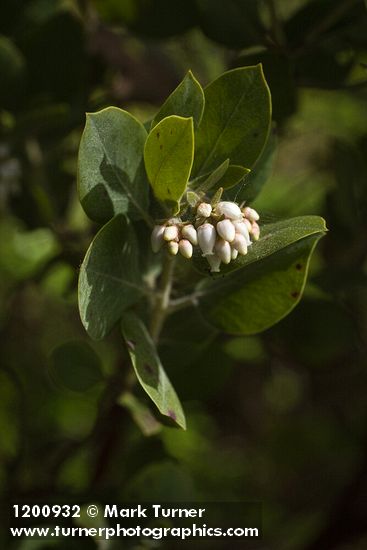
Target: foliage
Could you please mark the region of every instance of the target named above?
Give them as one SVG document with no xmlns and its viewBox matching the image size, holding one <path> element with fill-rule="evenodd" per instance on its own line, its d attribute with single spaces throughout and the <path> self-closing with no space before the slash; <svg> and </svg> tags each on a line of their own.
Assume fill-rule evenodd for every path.
<svg viewBox="0 0 367 550">
<path fill-rule="evenodd" d="M 362 0 L 263 0 L 259 1 L 153 0 L 3 0 L 0 22 L 0 340 L 2 355 L 0 374 L 0 483 L 2 498 L 1 548 L 102 548 L 101 540 L 9 541 L 7 512 L 14 502 L 124 502 L 128 499 L 222 501 L 263 501 L 264 537 L 262 545 L 279 550 L 364 550 L 367 540 L 365 523 L 366 449 L 366 206 L 366 3 Z M 151 315 L 164 258 L 148 247 L 152 223 L 170 215 L 165 208 L 191 207 L 185 185 L 211 199 L 222 186 L 225 200 L 248 201 L 261 213 L 261 239 L 248 254 L 210 277 L 199 258 L 177 261 L 170 314 L 154 343 L 151 334 Z M 168 117 L 193 118 L 194 164 L 188 178 L 184 169 L 173 202 L 159 202 L 148 180 L 143 151 L 149 134 Z M 222 119 L 204 106 L 204 96 L 225 88 L 223 79 L 241 75 L 239 88 L 249 83 L 247 68 L 260 65 L 272 96 L 272 127 L 266 114 L 255 141 L 250 144 L 251 132 L 220 138 L 218 130 L 237 94 L 224 104 Z M 179 412 L 175 391 L 182 402 L 187 428 L 183 431 L 164 407 L 164 393 Z M 132 315 L 139 348 L 132 349 L 121 333 L 123 319 Z M 268 111 L 267 89 L 259 68 L 252 72 L 262 101 L 261 116 Z M 150 377 L 163 369 L 164 392 L 154 394 Z M 82 325 L 78 312 L 77 276 L 86 291 L 81 306 Z M 252 131 L 256 120 L 239 100 L 239 108 Z M 146 352 L 153 360 L 153 372 L 141 370 Z M 330 231 L 309 256 L 325 228 L 319 216 L 326 219 Z M 136 385 L 135 368 L 147 386 Z M 210 132 L 210 152 L 202 131 Z M 121 548 L 121 541 L 113 541 L 107 548 Z M 75 185 L 78 172 L 81 209 Z"/>
</svg>

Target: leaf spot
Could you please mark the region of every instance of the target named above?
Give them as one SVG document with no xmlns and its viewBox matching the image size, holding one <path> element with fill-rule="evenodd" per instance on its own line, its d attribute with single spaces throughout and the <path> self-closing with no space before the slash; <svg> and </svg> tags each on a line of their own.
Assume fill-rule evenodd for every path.
<svg viewBox="0 0 367 550">
<path fill-rule="evenodd" d="M 161 144 L 160 146 L 160 150 L 162 150 L 163 149 L 163 145 Z"/>
<path fill-rule="evenodd" d="M 295 299 L 297 299 L 300 295 L 301 294 L 297 291 L 293 291 L 292 293 L 291 291 L 291 297 Z"/>
<path fill-rule="evenodd" d="M 152 367 L 148 364 L 144 364 L 144 368 L 147 373 L 152 374 L 153 374 L 154 371 Z"/>
<path fill-rule="evenodd" d="M 173 410 L 169 409 L 168 412 L 168 416 L 174 420 L 175 422 L 177 418 L 175 412 Z"/>
<path fill-rule="evenodd" d="M 156 135 L 159 140 L 160 137 L 160 132 L 157 132 Z"/>
<path fill-rule="evenodd" d="M 303 267 L 303 266 L 301 263 L 297 263 L 296 265 L 296 269 L 299 271 L 301 271 Z"/>
<path fill-rule="evenodd" d="M 128 348 L 132 351 L 134 351 L 135 350 L 136 342 L 132 340 L 127 340 L 126 343 Z"/>
</svg>

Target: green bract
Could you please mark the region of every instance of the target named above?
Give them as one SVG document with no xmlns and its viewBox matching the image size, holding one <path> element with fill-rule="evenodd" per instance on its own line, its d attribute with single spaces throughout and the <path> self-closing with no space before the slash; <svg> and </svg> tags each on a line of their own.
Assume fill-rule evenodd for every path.
<svg viewBox="0 0 367 550">
<path fill-rule="evenodd" d="M 79 282 L 79 306 L 82 322 L 92 339 L 102 339 L 120 320 L 123 337 L 138 381 L 163 415 L 169 417 L 179 426 L 185 428 L 185 417 L 180 402 L 159 358 L 160 332 L 168 330 L 168 339 L 173 331 L 165 321 L 170 314 L 184 307 L 196 307 L 195 315 L 190 315 L 191 330 L 198 335 L 198 318 L 205 319 L 217 331 L 235 334 L 252 334 L 265 330 L 290 312 L 300 299 L 305 285 L 310 258 L 318 241 L 326 231 L 325 221 L 316 216 L 306 216 L 261 226 L 260 241 L 249 243 L 248 253 L 240 248 L 228 265 L 221 265 L 220 273 L 208 275 L 208 262 L 198 251 L 195 234 L 203 220 L 196 217 L 197 204 L 214 211 L 212 223 L 217 224 L 221 215 L 218 201 L 252 201 L 263 187 L 272 169 L 276 140 L 271 132 L 271 105 L 270 96 L 261 65 L 230 70 L 203 89 L 190 71 L 168 98 L 150 123 L 144 125 L 124 110 L 112 107 L 88 115 L 80 146 L 78 171 L 80 201 L 89 217 L 103 224 L 90 246 L 81 267 Z M 188 259 L 194 250 L 193 261 L 181 258 L 178 269 L 174 270 L 175 259 L 167 255 L 167 248 L 173 255 L 179 251 Z M 133 417 L 137 417 L 135 396 L 128 390 L 128 401 Z M 153 255 L 150 248 L 150 234 L 154 226 L 155 250 L 163 248 L 159 255 Z M 251 219 L 251 207 L 248 219 L 241 218 L 241 223 L 247 222 L 250 232 L 256 225 L 257 217 Z M 231 231 L 231 222 L 228 218 L 218 229 Z M 186 335 L 181 333 L 179 342 L 173 342 L 172 347 L 182 346 Z M 140 424 L 145 405 L 138 405 Z M 237 204 L 229 207 L 241 214 Z M 172 353 L 165 367 L 169 372 Z M 149 419 L 153 432 L 158 427 Z M 191 224 L 191 232 L 183 227 Z M 221 252 L 225 261 L 225 248 Z M 174 300 L 171 293 L 174 286 Z"/>
</svg>

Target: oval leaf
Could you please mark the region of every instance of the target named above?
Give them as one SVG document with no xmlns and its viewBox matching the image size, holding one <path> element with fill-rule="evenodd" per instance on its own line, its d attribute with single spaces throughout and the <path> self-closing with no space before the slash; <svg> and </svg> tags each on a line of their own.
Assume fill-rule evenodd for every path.
<svg viewBox="0 0 367 550">
<path fill-rule="evenodd" d="M 307 276 L 309 261 L 317 242 L 322 235 L 319 234 L 300 240 L 266 259 L 241 270 L 242 278 L 227 286 L 224 294 L 223 289 L 200 302 L 201 310 L 206 319 L 216 327 L 223 331 L 233 334 L 251 335 L 261 332 L 275 324 L 289 313 L 299 301 L 303 292 Z"/>
<path fill-rule="evenodd" d="M 133 312 L 129 312 L 123 315 L 121 326 L 123 336 L 127 346 L 132 363 L 138 379 L 143 388 L 155 404 L 160 412 L 171 419 L 184 429 L 186 429 L 186 422 L 184 413 L 180 402 L 175 391 L 164 370 L 158 355 L 154 344 L 146 328 L 141 320 Z"/>
<path fill-rule="evenodd" d="M 261 65 L 233 69 L 225 73 L 205 88 L 205 107 L 203 117 L 196 136 L 196 142 L 195 161 L 193 171 L 194 175 L 200 175 L 214 169 L 229 157 L 231 164 L 249 167 L 253 165 L 259 156 L 266 142 L 270 127 L 271 117 L 271 104 L 270 93 L 263 74 Z"/>
<path fill-rule="evenodd" d="M 153 120 L 151 127 L 152 129 L 163 119 L 171 115 L 177 115 L 183 117 L 192 117 L 193 119 L 195 128 L 198 126 L 201 120 L 204 108 L 204 93 L 200 84 L 193 75 L 191 71 L 189 71 L 182 82 L 179 85 L 166 100 Z"/>
<path fill-rule="evenodd" d="M 141 282 L 138 261 L 138 249 L 135 234 L 131 226 L 123 216 L 116 216 L 101 229 L 92 242 L 87 252 L 80 270 L 78 290 L 79 309 L 82 322 L 89 335 L 94 339 L 102 339 L 112 328 L 120 318 L 123 311 L 130 305 L 138 300 L 144 291 Z"/>
<path fill-rule="evenodd" d="M 192 167 L 194 150 L 193 119 L 180 117 L 174 115 L 166 118 L 159 122 L 150 133 L 146 142 L 144 154 L 145 163 L 147 174 L 155 195 L 157 199 L 176 212 L 178 209 L 179 202 L 185 191 Z"/>
<path fill-rule="evenodd" d="M 80 201 L 87 215 L 93 220 L 104 222 L 120 213 L 126 214 L 136 219 L 143 218 L 150 222 L 147 214 L 149 186 L 147 182 L 144 168 L 143 153 L 147 132 L 140 122 L 127 112 L 115 107 L 110 107 L 95 113 L 88 113 L 85 128 L 81 139 L 78 162 L 78 186 Z"/>
</svg>

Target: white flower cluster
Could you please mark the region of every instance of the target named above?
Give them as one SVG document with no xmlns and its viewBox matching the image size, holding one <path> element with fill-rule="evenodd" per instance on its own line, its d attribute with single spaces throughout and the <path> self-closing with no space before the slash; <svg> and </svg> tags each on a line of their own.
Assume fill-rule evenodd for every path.
<svg viewBox="0 0 367 550">
<path fill-rule="evenodd" d="M 260 229 L 258 224 L 259 216 L 255 209 L 248 207 L 240 208 L 235 202 L 221 201 L 213 207 L 210 203 L 202 202 L 197 206 L 195 223 L 183 222 L 178 218 L 171 218 L 165 223 L 154 227 L 151 237 L 152 248 L 154 252 L 158 252 L 165 243 L 170 254 L 175 255 L 179 252 L 186 258 L 191 258 L 193 254 L 193 247 L 198 245 L 209 264 L 212 272 L 219 272 L 221 263 L 228 264 L 237 258 L 238 254 L 246 255 L 248 248 L 252 243 L 251 238 L 255 241 L 259 239 Z"/>
</svg>

